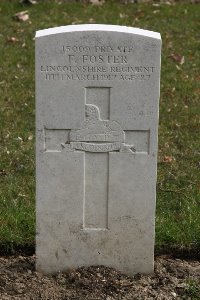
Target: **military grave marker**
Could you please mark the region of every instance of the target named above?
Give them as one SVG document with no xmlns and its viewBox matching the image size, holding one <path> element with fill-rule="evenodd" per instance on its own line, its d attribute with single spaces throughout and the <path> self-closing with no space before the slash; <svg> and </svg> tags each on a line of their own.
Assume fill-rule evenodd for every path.
<svg viewBox="0 0 200 300">
<path fill-rule="evenodd" d="M 36 129 L 37 136 L 36 149 L 37 166 L 36 171 L 37 227 L 36 245 L 37 253 L 37 269 L 49 273 L 80 266 L 103 265 L 114 267 L 129 274 L 139 273 L 148 273 L 153 272 L 154 235 L 156 184 L 157 146 L 158 114 L 160 72 L 160 55 L 161 41 L 159 33 L 129 27 L 108 25 L 73 25 L 37 31 L 36 36 Z"/>
</svg>

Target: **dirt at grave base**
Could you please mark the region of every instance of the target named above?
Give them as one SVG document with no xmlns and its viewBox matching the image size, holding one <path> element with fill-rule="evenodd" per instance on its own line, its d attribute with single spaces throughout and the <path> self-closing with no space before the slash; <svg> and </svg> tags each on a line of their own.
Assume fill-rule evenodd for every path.
<svg viewBox="0 0 200 300">
<path fill-rule="evenodd" d="M 20 256 L 16 257 L 0 257 L 0 300 L 25 299 L 29 300 L 42 299 L 54 300 L 61 299 L 65 300 L 72 299 L 80 300 L 84 299 L 97 300 L 107 300 L 122 299 L 126 300 L 165 299 L 200 299 L 198 296 L 198 290 L 200 286 L 200 262 L 196 261 L 185 261 L 178 259 L 171 259 L 168 257 L 157 257 L 155 263 L 155 273 L 151 275 L 142 275 L 138 274 L 132 277 L 129 277 L 113 269 L 101 266 L 96 267 L 80 268 L 63 273 L 59 273 L 53 276 L 46 276 L 35 271 L 35 256 L 27 257 Z M 194 298 L 189 295 L 196 293 Z"/>
</svg>

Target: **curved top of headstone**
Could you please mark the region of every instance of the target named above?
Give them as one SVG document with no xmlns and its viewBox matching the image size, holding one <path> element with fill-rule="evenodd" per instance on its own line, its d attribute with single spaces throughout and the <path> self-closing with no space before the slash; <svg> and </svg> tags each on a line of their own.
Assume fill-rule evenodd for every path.
<svg viewBox="0 0 200 300">
<path fill-rule="evenodd" d="M 40 30 L 36 32 L 36 38 L 39 37 L 45 36 L 62 33 L 70 32 L 91 31 L 100 31 L 115 32 L 128 33 L 157 39 L 161 39 L 160 33 L 152 31 L 136 28 L 124 26 L 115 25 L 95 24 L 83 24 L 79 25 L 70 25 L 57 27 Z"/>
</svg>

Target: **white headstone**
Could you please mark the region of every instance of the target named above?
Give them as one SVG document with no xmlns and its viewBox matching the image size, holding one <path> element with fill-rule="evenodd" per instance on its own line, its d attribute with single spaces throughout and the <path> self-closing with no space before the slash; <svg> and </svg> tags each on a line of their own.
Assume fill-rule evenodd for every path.
<svg viewBox="0 0 200 300">
<path fill-rule="evenodd" d="M 157 141 L 160 68 L 160 55 L 161 41 L 159 33 L 121 26 L 103 25 L 74 25 L 43 30 L 36 32 L 36 63 L 37 133 L 37 166 L 36 170 L 37 194 L 37 269 L 49 273 L 82 266 L 95 265 L 104 265 L 116 268 L 126 273 L 133 274 L 138 272 L 149 273 L 153 271 L 154 251 L 154 230 L 156 187 Z"/>
</svg>

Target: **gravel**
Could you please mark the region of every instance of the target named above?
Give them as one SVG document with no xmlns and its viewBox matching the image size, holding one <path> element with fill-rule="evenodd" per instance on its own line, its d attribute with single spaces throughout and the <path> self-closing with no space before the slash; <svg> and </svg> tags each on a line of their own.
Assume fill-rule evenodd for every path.
<svg viewBox="0 0 200 300">
<path fill-rule="evenodd" d="M 42 299 L 46 300 L 69 299 L 84 300 L 88 299 L 93 300 L 114 300 L 118 299 L 134 300 L 159 299 L 157 300 L 184 299 L 199 299 L 200 291 L 200 261 L 186 261 L 179 259 L 173 259 L 167 256 L 160 256 L 155 259 L 155 274 L 145 275 L 138 274 L 134 276 L 127 276 L 114 269 L 102 266 L 81 267 L 81 268 L 68 270 L 64 273 L 59 273 L 49 276 L 35 271 L 35 255 L 31 256 L 22 256 L 0 257 L 0 299 L 3 300 L 25 299 L 29 300 Z"/>
</svg>

